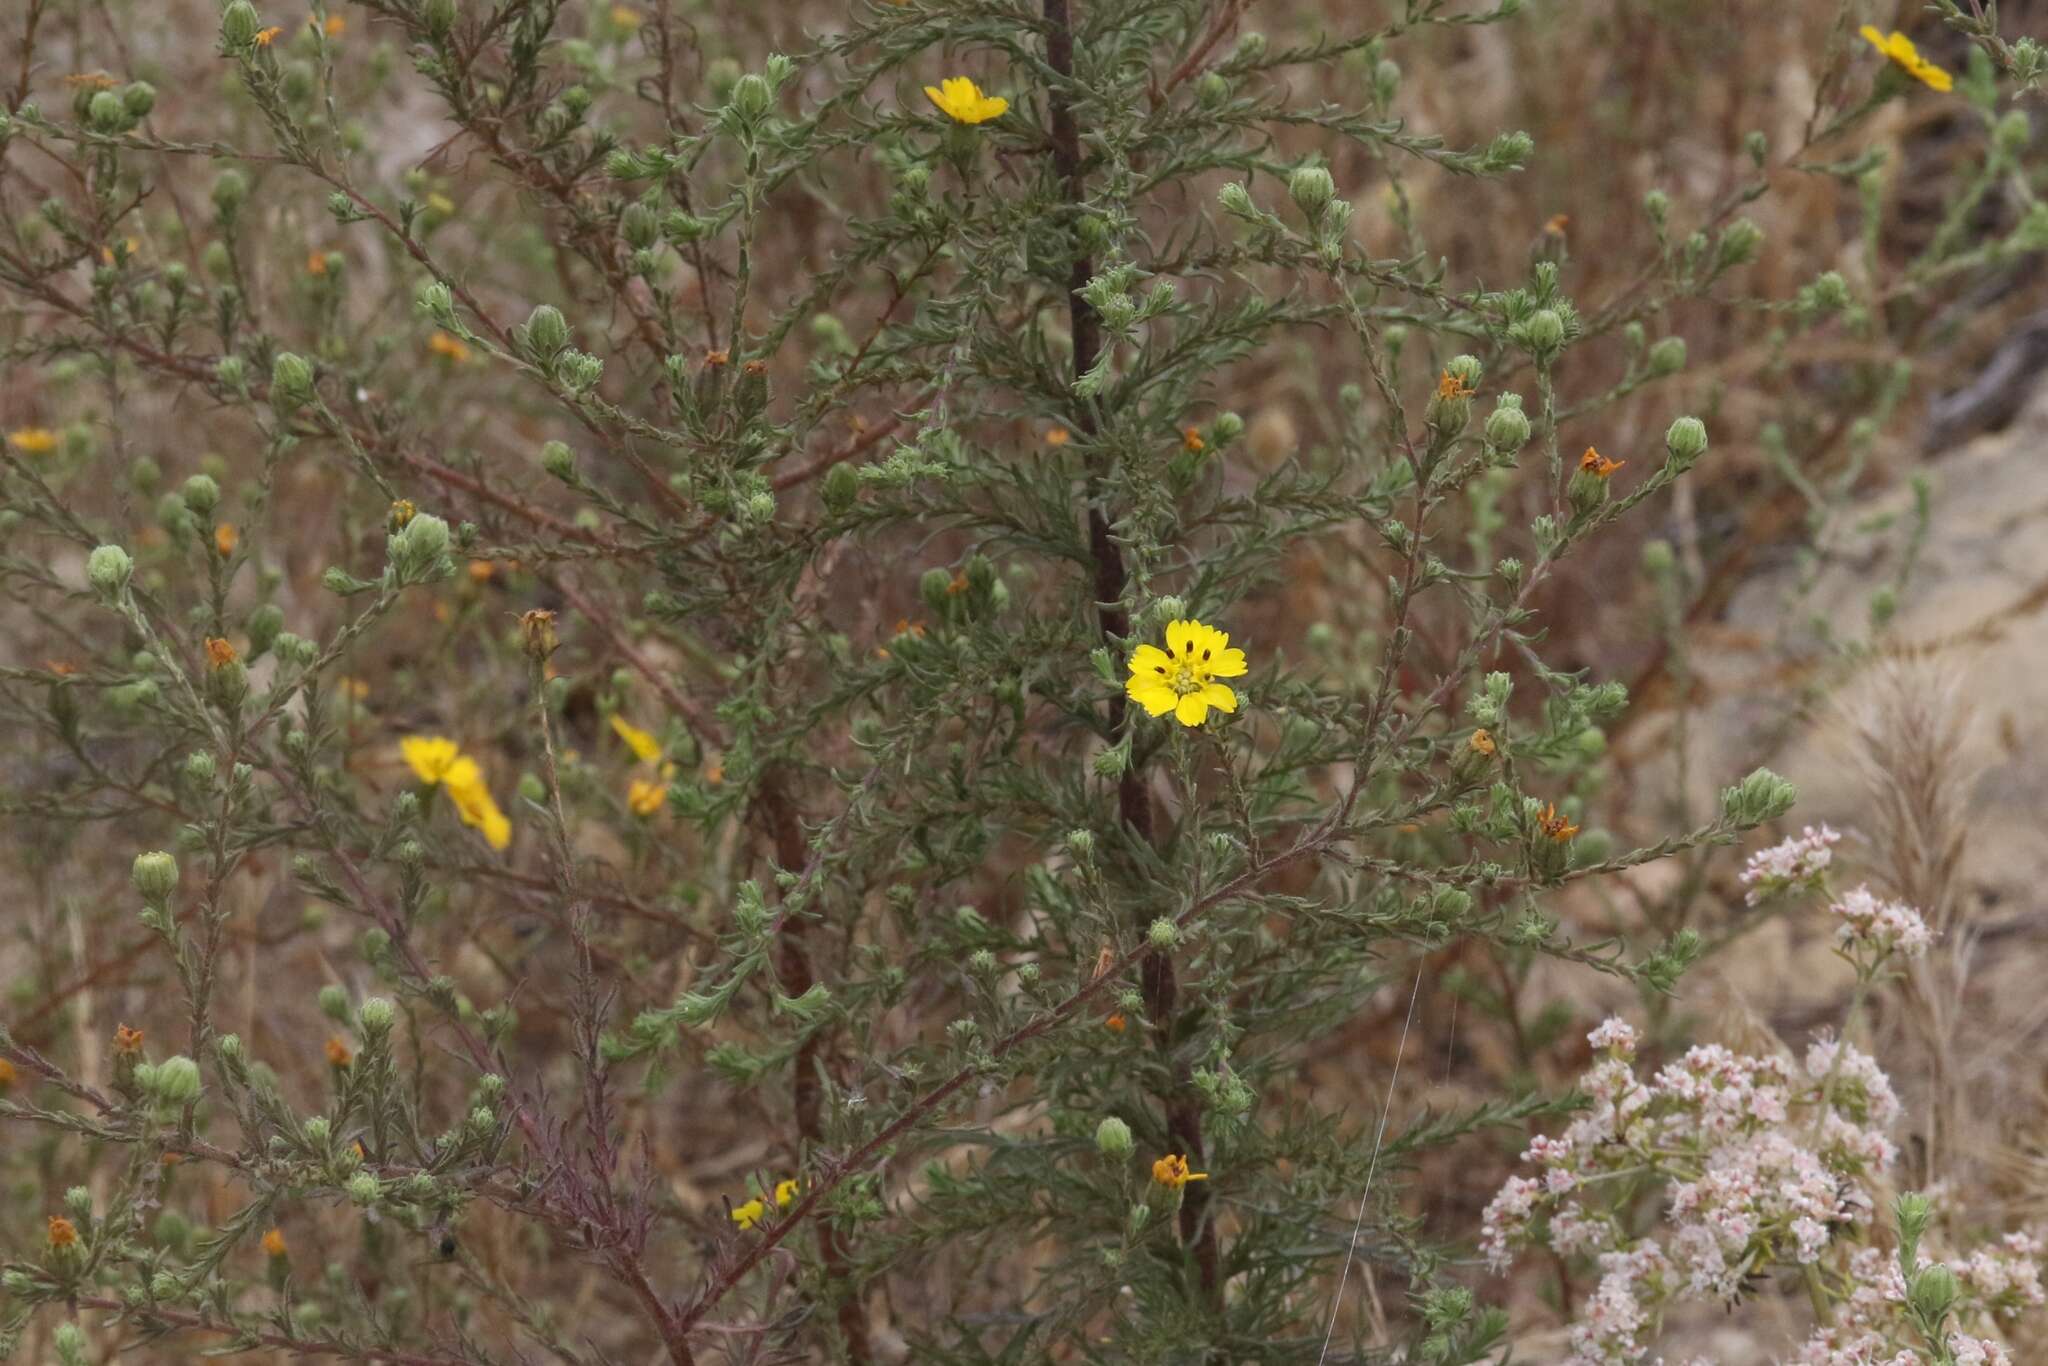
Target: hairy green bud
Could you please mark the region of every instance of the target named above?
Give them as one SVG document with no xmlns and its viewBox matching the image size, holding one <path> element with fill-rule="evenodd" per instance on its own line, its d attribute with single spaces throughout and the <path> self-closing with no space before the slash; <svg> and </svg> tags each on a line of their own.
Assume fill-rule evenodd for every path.
<svg viewBox="0 0 2048 1366">
<path fill-rule="evenodd" d="M 246 50 L 252 46 L 261 27 L 260 19 L 250 0 L 232 0 L 221 13 L 221 32 L 223 44 L 230 52 Z"/>
<path fill-rule="evenodd" d="M 1109 1116 L 1100 1121 L 1097 1127 L 1095 1138 L 1098 1151 L 1106 1157 L 1118 1160 L 1127 1158 L 1134 1149 L 1134 1138 L 1131 1130 L 1126 1122 L 1114 1116 Z"/>
<path fill-rule="evenodd" d="M 127 587 L 132 577 L 134 561 L 121 546 L 108 544 L 96 547 L 89 556 L 87 562 L 87 579 L 94 593 L 103 602 L 113 604 Z"/>
<path fill-rule="evenodd" d="M 1531 424 L 1523 409 L 1521 395 L 1510 393 L 1500 396 L 1484 427 L 1484 434 L 1487 445 L 1499 451 L 1513 453 L 1526 444 L 1531 434 Z"/>
<path fill-rule="evenodd" d="M 147 903 L 159 904 L 167 900 L 177 887 L 179 880 L 179 869 L 175 858 L 167 852 L 153 851 L 136 855 L 131 870 L 131 878 L 134 886 Z"/>
<path fill-rule="evenodd" d="M 1663 338 L 1650 347 L 1647 358 L 1649 371 L 1653 376 L 1664 377 L 1677 373 L 1684 368 L 1687 358 L 1687 345 L 1684 339 L 1676 336 Z"/>
<path fill-rule="evenodd" d="M 188 1056 L 176 1055 L 156 1065 L 153 1074 L 151 1090 L 157 1100 L 166 1106 L 182 1106 L 197 1100 L 202 1090 L 201 1072 L 196 1062 Z"/>
<path fill-rule="evenodd" d="M 1289 192 L 1296 205 L 1311 223 L 1318 223 L 1337 193 L 1334 180 L 1327 168 L 1312 165 L 1298 168 L 1290 175 Z"/>
<path fill-rule="evenodd" d="M 1665 442 L 1670 461 L 1676 473 L 1683 473 L 1697 463 L 1708 447 L 1708 436 L 1704 424 L 1696 417 L 1684 416 L 1675 420 L 1667 430 Z"/>
</svg>

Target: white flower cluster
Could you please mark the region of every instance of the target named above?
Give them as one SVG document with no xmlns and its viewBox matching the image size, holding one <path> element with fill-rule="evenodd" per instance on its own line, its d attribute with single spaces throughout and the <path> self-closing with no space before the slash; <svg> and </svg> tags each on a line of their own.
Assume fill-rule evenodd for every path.
<svg viewBox="0 0 2048 1366">
<path fill-rule="evenodd" d="M 1873 1222 L 1873 1193 L 1898 1156 L 1887 1132 L 1902 1110 L 1886 1075 L 1869 1056 L 1836 1039 L 1813 1043 L 1802 1060 L 1742 1055 L 1719 1045 L 1698 1046 L 1645 1080 L 1635 1070 L 1636 1033 L 1624 1022 L 1610 1018 L 1588 1037 L 1603 1055 L 1578 1082 L 1592 1103 L 1559 1135 L 1534 1138 L 1522 1157 L 1537 1173 L 1510 1177 L 1485 1212 L 1481 1245 L 1495 1269 L 1506 1268 L 1518 1248 L 1532 1244 L 1597 1261 L 1601 1279 L 1570 1327 L 1570 1366 L 1626 1366 L 1643 1360 L 1668 1306 L 1683 1299 L 1731 1302 L 1759 1272 L 1828 1263 L 1846 1271 L 1850 1297 L 1836 1325 L 1804 1345 L 1801 1366 L 1926 1366 L 1905 1342 L 1904 1289 L 1894 1258 L 1859 1244 Z M 2038 1241 L 2018 1233 L 1953 1267 L 1970 1313 L 2006 1314 L 2042 1302 Z M 1663 1185 L 1662 1221 L 1647 1237 L 1630 1222 L 1647 1177 Z M 1954 1359 L 1988 1366 L 2007 1361 L 1999 1345 L 1957 1334 L 1950 1339 Z"/>
<path fill-rule="evenodd" d="M 1856 957 L 1871 956 L 1881 958 L 1895 952 L 1910 957 L 1922 956 L 1932 946 L 1933 935 L 1920 913 L 1903 903 L 1882 901 L 1863 885 L 1845 893 L 1828 911 L 1841 920 L 1838 937 L 1845 951 Z"/>
<path fill-rule="evenodd" d="M 1831 863 L 1833 847 L 1841 838 L 1838 832 L 1823 824 L 1818 827 L 1808 826 L 1799 835 L 1752 855 L 1739 878 L 1749 888 L 1744 899 L 1751 906 L 1794 889 L 1818 890 Z"/>
</svg>

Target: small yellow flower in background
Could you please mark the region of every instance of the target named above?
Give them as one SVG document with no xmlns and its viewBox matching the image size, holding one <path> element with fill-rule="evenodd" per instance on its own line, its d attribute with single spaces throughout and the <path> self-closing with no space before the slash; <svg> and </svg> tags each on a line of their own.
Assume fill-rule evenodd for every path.
<svg viewBox="0 0 2048 1366">
<path fill-rule="evenodd" d="M 400 745 L 402 757 L 424 784 L 439 784 L 460 756 L 459 748 L 454 741 L 444 737 L 410 736 L 402 739 Z"/>
<path fill-rule="evenodd" d="M 970 77 L 945 78 L 939 87 L 926 86 L 923 91 L 936 107 L 955 121 L 963 124 L 974 125 L 999 117 L 1008 109 L 1009 103 L 1005 97 L 986 95 Z"/>
<path fill-rule="evenodd" d="M 444 217 L 449 217 L 455 214 L 457 206 L 447 195 L 438 192 L 428 193 L 425 202 L 426 206 L 432 213 Z"/>
<path fill-rule="evenodd" d="M 24 454 L 33 455 L 47 454 L 56 448 L 59 438 L 53 430 L 41 427 L 24 427 L 9 433 L 7 439 L 8 443 Z"/>
<path fill-rule="evenodd" d="M 491 581 L 496 571 L 494 560 L 471 560 L 467 566 L 468 577 L 474 582 L 481 583 Z"/>
<path fill-rule="evenodd" d="M 1169 1154 L 1156 1160 L 1151 1168 L 1154 1182 L 1164 1187 L 1179 1190 L 1192 1181 L 1208 1180 L 1208 1174 L 1190 1171 L 1187 1157 L 1179 1154 Z"/>
<path fill-rule="evenodd" d="M 317 277 L 325 276 L 328 272 L 328 254 L 323 251 L 313 251 L 308 254 L 306 262 L 306 269 L 308 274 Z"/>
<path fill-rule="evenodd" d="M 1176 620 L 1167 624 L 1165 651 L 1148 643 L 1139 645 L 1130 658 L 1126 694 L 1155 718 L 1171 712 L 1181 724 L 1191 727 L 1203 725 L 1211 708 L 1227 713 L 1235 712 L 1238 698 L 1232 689 L 1213 680 L 1241 676 L 1249 670 L 1243 650 L 1228 646 L 1228 634 L 1195 620 Z"/>
<path fill-rule="evenodd" d="M 1921 57 L 1911 39 L 1896 29 L 1887 36 L 1871 25 L 1864 25 L 1860 30 L 1861 36 L 1887 58 L 1907 73 L 1938 92 L 1949 92 L 1953 87 L 1953 79 L 1950 73 Z"/>
<path fill-rule="evenodd" d="M 774 1199 L 778 1208 L 787 1208 L 801 1191 L 800 1181 L 791 1177 L 778 1182 L 774 1191 Z"/>
<path fill-rule="evenodd" d="M 1056 448 L 1066 446 L 1070 439 L 1070 433 L 1063 427 L 1053 427 L 1046 431 L 1043 438 L 1045 444 Z"/>
<path fill-rule="evenodd" d="M 1127 1027 L 1126 1017 L 1120 1012 L 1113 1012 L 1106 1017 L 1103 1022 L 1104 1028 L 1116 1034 L 1123 1034 Z"/>
<path fill-rule="evenodd" d="M 630 782 L 627 794 L 627 805 L 635 815 L 650 816 L 660 811 L 665 799 L 665 789 L 662 784 L 635 778 Z"/>
<path fill-rule="evenodd" d="M 260 47 L 267 47 L 284 31 L 278 26 L 272 26 L 259 31 L 254 38 L 255 44 Z"/>
<path fill-rule="evenodd" d="M 502 850 L 509 845 L 511 829 L 509 820 L 497 806 L 475 761 L 461 754 L 458 745 L 448 738 L 435 736 L 410 736 L 401 739 L 401 755 L 424 784 L 444 786 L 463 823 L 479 830 L 494 850 Z"/>
<path fill-rule="evenodd" d="M 347 697 L 358 702 L 366 700 L 370 692 L 370 685 L 366 680 L 350 677 L 343 677 L 337 680 L 340 691 Z"/>
<path fill-rule="evenodd" d="M 0 1059 L 0 1094 L 4 1094 L 11 1089 L 16 1080 L 17 1075 L 15 1069 L 11 1063 L 4 1059 Z"/>
<path fill-rule="evenodd" d="M 725 770 L 722 755 L 713 755 L 708 757 L 703 770 L 703 778 L 707 785 L 714 786 L 722 785 L 725 778 Z"/>
<path fill-rule="evenodd" d="M 286 1257 L 288 1250 L 287 1243 L 280 1229 L 274 1227 L 265 1232 L 261 1240 L 261 1248 L 266 1256 L 274 1259 Z"/>
<path fill-rule="evenodd" d="M 146 1038 L 143 1031 L 122 1024 L 117 1026 L 113 1040 L 114 1051 L 118 1054 L 131 1056 L 140 1053 Z"/>
<path fill-rule="evenodd" d="M 614 25 L 622 29 L 636 30 L 643 24 L 643 17 L 638 11 L 624 4 L 614 4 L 609 11 L 609 18 Z"/>
<path fill-rule="evenodd" d="M 87 73 L 78 73 L 65 76 L 62 81 L 68 86 L 90 88 L 96 90 L 111 90 L 118 84 L 115 78 L 103 71 L 96 71 Z"/>
<path fill-rule="evenodd" d="M 1470 750 L 1481 755 L 1490 756 L 1496 752 L 1496 742 L 1486 729 L 1480 728 L 1473 732 L 1468 742 Z"/>
<path fill-rule="evenodd" d="M 427 345 L 430 351 L 456 365 L 464 364 L 470 359 L 471 353 L 470 348 L 462 341 L 444 331 L 437 330 L 429 337 Z"/>
<path fill-rule="evenodd" d="M 1203 451 L 1206 447 L 1206 443 L 1197 427 L 1190 425 L 1183 430 L 1183 446 L 1188 452 L 1197 453 Z"/>
<path fill-rule="evenodd" d="M 1570 823 L 1566 817 L 1558 812 L 1553 804 L 1547 804 L 1537 818 L 1537 822 L 1543 833 L 1552 839 L 1561 843 L 1569 840 L 1579 831 L 1580 827 Z"/>
<path fill-rule="evenodd" d="M 353 1060 L 353 1054 L 344 1041 L 337 1036 L 329 1036 L 324 1045 L 325 1057 L 330 1066 L 337 1068 L 347 1068 Z"/>
<path fill-rule="evenodd" d="M 1606 480 L 1627 463 L 1626 461 L 1614 461 L 1603 456 L 1593 447 L 1589 446 L 1580 459 L 1579 467 L 1582 471 L 1590 473 L 1602 480 Z"/>
<path fill-rule="evenodd" d="M 388 510 L 388 519 L 391 530 L 395 531 L 403 529 L 417 514 L 416 506 L 409 500 L 400 499 L 392 502 Z"/>
<path fill-rule="evenodd" d="M 77 1242 L 78 1237 L 75 1225 L 69 1220 L 61 1216 L 48 1216 L 46 1223 L 48 1244 L 53 1248 L 69 1247 Z"/>
<path fill-rule="evenodd" d="M 652 763 L 659 759 L 662 749 L 660 742 L 650 733 L 634 726 L 619 715 L 615 714 L 610 719 L 611 728 L 627 745 L 640 761 Z"/>
<path fill-rule="evenodd" d="M 1448 401 L 1471 397 L 1475 391 L 1464 384 L 1462 377 L 1446 369 L 1441 373 L 1437 392 L 1440 399 Z"/>
<path fill-rule="evenodd" d="M 346 26 L 345 18 L 340 15 L 332 15 L 326 18 L 322 27 L 326 36 L 330 38 L 337 38 L 345 32 Z M 315 21 L 309 20 L 309 26 Z"/>
<path fill-rule="evenodd" d="M 208 637 L 204 642 L 204 648 L 209 664 L 215 669 L 224 668 L 237 660 L 237 652 L 231 642 L 221 638 Z"/>
<path fill-rule="evenodd" d="M 216 548 L 221 556 L 226 557 L 232 555 L 238 543 L 238 530 L 233 524 L 223 523 L 215 527 L 214 540 Z"/>
<path fill-rule="evenodd" d="M 764 1202 L 757 1197 L 733 1208 L 730 1213 L 731 1220 L 742 1230 L 750 1230 L 759 1224 L 766 1214 L 767 1208 Z"/>
</svg>

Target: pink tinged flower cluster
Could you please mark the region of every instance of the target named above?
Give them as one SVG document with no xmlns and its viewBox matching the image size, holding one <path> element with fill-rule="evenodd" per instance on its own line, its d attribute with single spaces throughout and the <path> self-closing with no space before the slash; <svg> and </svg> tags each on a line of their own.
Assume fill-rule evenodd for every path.
<svg viewBox="0 0 2048 1366">
<path fill-rule="evenodd" d="M 1751 906 L 1793 890 L 1818 891 L 1823 884 L 1826 871 L 1831 864 L 1833 847 L 1842 837 L 1823 823 L 1820 827 L 1807 826 L 1799 835 L 1752 855 L 1745 866 L 1740 880 L 1749 888 L 1744 899 Z"/>
<path fill-rule="evenodd" d="M 1882 958 L 1896 952 L 1908 957 L 1920 957 L 1932 946 L 1933 935 L 1920 913 L 1903 903 L 1882 901 L 1866 886 L 1860 886 L 1844 894 L 1828 911 L 1841 921 L 1837 934 L 1843 949 L 1854 956 Z"/>
</svg>

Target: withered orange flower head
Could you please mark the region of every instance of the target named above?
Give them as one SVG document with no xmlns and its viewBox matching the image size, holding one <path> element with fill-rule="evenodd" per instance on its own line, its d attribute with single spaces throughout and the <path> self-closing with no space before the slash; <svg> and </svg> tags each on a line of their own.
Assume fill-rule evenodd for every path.
<svg viewBox="0 0 2048 1366">
<path fill-rule="evenodd" d="M 1065 427 L 1056 427 L 1049 428 L 1045 433 L 1043 439 L 1046 445 L 1056 447 L 1065 446 L 1070 439 L 1070 434 Z"/>
<path fill-rule="evenodd" d="M 265 1255 L 271 1258 L 281 1258 L 287 1255 L 288 1247 L 285 1239 L 280 1229 L 273 1227 L 264 1233 L 261 1240 L 261 1248 Z"/>
<path fill-rule="evenodd" d="M 1628 462 L 1611 460 L 1603 456 L 1594 447 L 1589 446 L 1580 459 L 1579 466 L 1581 470 L 1592 474 L 1602 480 L 1607 479 Z"/>
<path fill-rule="evenodd" d="M 264 29 L 255 34 L 254 39 L 255 44 L 260 47 L 268 47 L 284 30 L 279 26 L 272 26 Z"/>
<path fill-rule="evenodd" d="M 1104 1028 L 1114 1033 L 1120 1034 L 1124 1033 L 1127 1026 L 1126 1017 L 1120 1012 L 1115 1012 L 1107 1016 L 1103 1022 Z"/>
<path fill-rule="evenodd" d="M 75 1225 L 67 1218 L 60 1216 L 48 1216 L 47 1221 L 47 1236 L 49 1244 L 53 1249 L 69 1247 L 77 1243 L 78 1237 Z"/>
<path fill-rule="evenodd" d="M 223 523 L 215 527 L 214 540 L 217 551 L 223 558 L 232 555 L 238 543 L 238 530 L 233 524 Z"/>
<path fill-rule="evenodd" d="M 1473 732 L 1468 742 L 1470 750 L 1481 755 L 1490 756 L 1496 752 L 1496 742 L 1486 729 L 1480 728 Z"/>
<path fill-rule="evenodd" d="M 1567 841 L 1579 832 L 1580 827 L 1569 822 L 1566 817 L 1558 812 L 1553 804 L 1547 804 L 1538 817 L 1538 823 L 1544 834 L 1550 838 L 1559 842 Z"/>
<path fill-rule="evenodd" d="M 116 1054 L 131 1055 L 141 1052 L 145 1038 L 144 1031 L 123 1024 L 118 1026 L 114 1036 L 113 1045 Z"/>
<path fill-rule="evenodd" d="M 324 1045 L 325 1058 L 332 1067 L 344 1068 L 350 1065 L 353 1059 L 353 1054 L 344 1041 L 337 1036 L 329 1036 Z"/>
<path fill-rule="evenodd" d="M 715 349 L 707 352 L 705 359 L 705 364 L 710 367 L 717 367 L 727 365 L 730 359 L 728 351 L 721 349 Z"/>
<path fill-rule="evenodd" d="M 1444 400 L 1455 400 L 1471 397 L 1475 391 L 1464 384 L 1463 378 L 1447 369 L 1441 372 L 1437 391 L 1438 397 Z"/>
<path fill-rule="evenodd" d="M 0 1094 L 5 1094 L 13 1086 L 17 1076 L 16 1071 L 12 1064 L 4 1059 L 0 1059 Z"/>
<path fill-rule="evenodd" d="M 209 664 L 216 669 L 223 668 L 237 660 L 237 653 L 233 645 L 224 638 L 209 637 L 205 639 L 204 647 Z"/>
<path fill-rule="evenodd" d="M 1570 222 L 1570 216 L 1559 212 L 1547 220 L 1544 226 L 1544 232 L 1549 235 L 1563 237 Z"/>
<path fill-rule="evenodd" d="M 1206 448 L 1206 443 L 1197 427 L 1190 425 L 1183 430 L 1183 444 L 1185 449 L 1190 452 L 1200 452 Z"/>
</svg>

